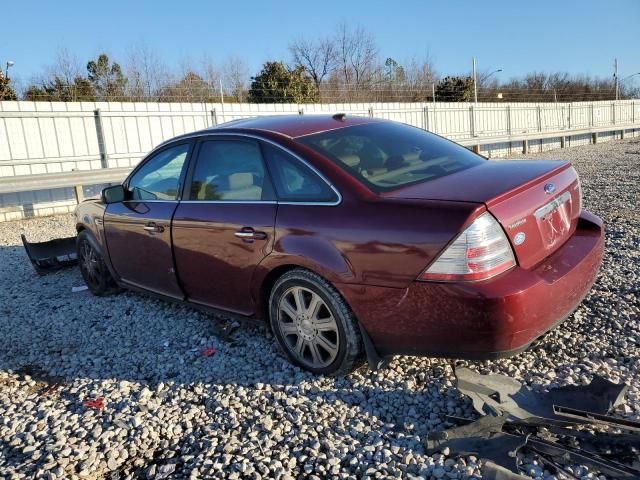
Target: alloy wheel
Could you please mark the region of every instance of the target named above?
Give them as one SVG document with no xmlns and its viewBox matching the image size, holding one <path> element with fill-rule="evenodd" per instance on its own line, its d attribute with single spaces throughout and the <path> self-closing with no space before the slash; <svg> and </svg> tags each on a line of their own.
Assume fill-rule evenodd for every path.
<svg viewBox="0 0 640 480">
<path fill-rule="evenodd" d="M 337 357 L 339 350 L 339 332 L 337 322 L 328 306 L 320 296 L 311 290 L 297 285 L 286 290 L 281 296 L 278 307 L 278 327 L 291 353 L 301 362 L 313 368 L 322 368 L 331 364 Z"/>
<path fill-rule="evenodd" d="M 79 253 L 80 253 L 79 264 L 84 274 L 85 281 L 95 287 L 99 286 L 100 282 L 100 277 L 102 273 L 100 259 L 96 251 L 89 242 L 83 241 L 80 246 Z"/>
</svg>

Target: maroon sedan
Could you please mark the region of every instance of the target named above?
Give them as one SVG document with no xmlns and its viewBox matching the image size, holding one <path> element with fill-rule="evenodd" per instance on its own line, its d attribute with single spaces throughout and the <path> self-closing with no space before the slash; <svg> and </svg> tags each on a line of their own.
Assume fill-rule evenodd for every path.
<svg viewBox="0 0 640 480">
<path fill-rule="evenodd" d="M 582 209 L 580 184 L 575 170 L 565 161 L 490 161 L 448 140 L 402 123 L 340 115 L 328 116 L 278 116 L 237 121 L 169 140 L 152 151 L 120 185 L 104 189 L 101 200 L 82 203 L 77 210 L 77 246 L 82 274 L 93 294 L 105 295 L 125 286 L 205 308 L 268 321 L 279 343 L 292 362 L 315 373 L 345 373 L 359 366 L 366 357 L 373 368 L 394 354 L 486 359 L 514 355 L 571 314 L 590 288 L 601 264 L 604 234 L 601 219 Z"/>
</svg>

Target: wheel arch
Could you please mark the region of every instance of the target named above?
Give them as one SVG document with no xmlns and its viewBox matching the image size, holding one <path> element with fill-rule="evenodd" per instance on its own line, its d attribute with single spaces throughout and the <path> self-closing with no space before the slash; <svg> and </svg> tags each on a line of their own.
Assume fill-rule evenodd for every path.
<svg viewBox="0 0 640 480">
<path fill-rule="evenodd" d="M 283 263 L 268 269 L 261 264 L 261 270 L 265 269 L 258 274 L 258 279 L 254 274 L 254 299 L 256 306 L 256 317 L 264 320 L 268 319 L 268 307 L 269 296 L 272 289 L 277 280 L 283 275 L 291 270 L 300 269 L 308 270 L 320 275 L 319 273 L 302 265 L 295 263 Z"/>
<path fill-rule="evenodd" d="M 78 224 L 76 227 L 77 234 L 79 235 L 84 232 L 88 240 L 95 249 L 104 257 L 104 251 L 94 232 L 89 228 L 82 224 Z"/>
<path fill-rule="evenodd" d="M 353 309 L 334 281 L 313 268 L 309 268 L 308 264 L 296 263 L 282 263 L 263 273 L 259 284 L 255 286 L 257 291 L 256 302 L 257 307 L 256 312 L 256 316 L 264 321 L 268 325 L 269 296 L 273 287 L 279 278 L 290 271 L 299 269 L 309 271 L 321 277 L 331 285 L 338 293 L 341 296 L 344 303 L 353 313 Z M 362 324 L 357 318 L 354 313 L 362 338 L 365 353 L 368 365 L 371 370 L 376 371 L 385 368 L 388 364 L 392 357 L 381 357 L 378 353 L 373 342 L 368 333 Z"/>
<path fill-rule="evenodd" d="M 113 266 L 105 244 L 103 243 L 104 239 L 104 232 L 100 231 L 94 231 L 90 225 L 78 222 L 76 225 L 77 236 L 86 231 L 87 240 L 91 243 L 92 247 L 96 249 L 102 257 L 111 275 L 118 284 L 120 278 Z"/>
</svg>

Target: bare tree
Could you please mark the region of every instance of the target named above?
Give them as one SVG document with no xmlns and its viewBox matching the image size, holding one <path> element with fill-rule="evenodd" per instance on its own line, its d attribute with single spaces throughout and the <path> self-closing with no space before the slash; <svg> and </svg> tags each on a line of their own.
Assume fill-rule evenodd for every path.
<svg viewBox="0 0 640 480">
<path fill-rule="evenodd" d="M 220 70 L 214 63 L 210 55 L 206 54 L 203 57 L 201 65 L 201 75 L 204 80 L 210 85 L 212 89 L 219 90 L 222 77 Z"/>
<path fill-rule="evenodd" d="M 125 71 L 128 79 L 127 90 L 128 97 L 134 101 L 153 101 L 157 99 L 162 88 L 170 82 L 170 75 L 168 67 L 163 63 L 155 52 L 144 44 L 139 44 L 130 51 L 125 68 Z"/>
<path fill-rule="evenodd" d="M 196 72 L 189 69 L 183 73 L 177 81 L 173 81 L 161 89 L 159 101 L 176 102 L 208 102 L 212 103 L 218 101 L 219 97 L 217 92 L 213 89 L 211 85 Z"/>
<path fill-rule="evenodd" d="M 74 53 L 72 53 L 67 47 L 60 47 L 56 53 L 55 60 L 53 64 L 46 68 L 46 73 L 48 78 L 59 78 L 64 84 L 71 85 L 77 77 L 83 76 L 87 72 L 83 64 Z"/>
<path fill-rule="evenodd" d="M 95 101 L 95 90 L 84 74 L 87 72 L 76 55 L 66 48 L 61 46 L 56 53 L 54 63 L 46 67 L 42 75 L 32 77 L 31 81 L 23 91 L 23 98 L 35 101 Z"/>
<path fill-rule="evenodd" d="M 225 92 L 230 93 L 236 102 L 242 102 L 246 100 L 248 88 L 249 70 L 247 63 L 242 58 L 235 56 L 230 56 L 223 62 L 221 69 L 222 80 L 225 86 Z"/>
<path fill-rule="evenodd" d="M 342 75 L 342 79 L 344 83 L 353 94 L 348 95 L 348 101 L 354 98 L 353 93 L 357 93 L 356 97 L 369 86 L 372 81 L 376 71 L 377 64 L 378 48 L 372 35 L 362 27 L 358 27 L 351 29 L 345 21 L 338 27 L 337 36 L 337 45 L 338 67 Z"/>
<path fill-rule="evenodd" d="M 405 73 L 405 81 L 406 87 L 403 98 L 404 101 L 420 101 L 433 100 L 432 95 L 432 87 L 438 82 L 439 77 L 432 60 L 428 53 L 422 59 L 413 58 L 406 62 Z"/>
<path fill-rule="evenodd" d="M 521 78 L 512 79 L 508 82 L 497 87 L 503 95 L 502 98 L 506 101 L 551 102 L 587 101 L 608 100 L 615 98 L 615 85 L 613 80 L 609 79 L 592 78 L 587 76 L 572 76 L 566 73 L 554 73 L 532 72 Z"/>
<path fill-rule="evenodd" d="M 335 67 L 336 63 L 336 44 L 331 38 L 321 38 L 315 41 L 311 41 L 301 37 L 290 44 L 289 49 L 291 53 L 294 65 L 303 67 L 313 81 L 318 92 L 323 81 Z"/>
</svg>

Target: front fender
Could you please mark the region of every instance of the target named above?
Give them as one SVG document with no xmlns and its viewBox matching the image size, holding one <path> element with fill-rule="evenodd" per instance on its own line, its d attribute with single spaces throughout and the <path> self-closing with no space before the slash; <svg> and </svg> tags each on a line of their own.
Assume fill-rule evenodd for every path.
<svg viewBox="0 0 640 480">
<path fill-rule="evenodd" d="M 105 257 L 105 251 L 101 243 L 96 239 L 96 235 L 94 231 L 88 228 L 84 228 L 84 224 L 78 224 L 77 227 L 78 234 L 83 231 L 87 233 L 87 240 L 91 243 L 92 247 L 98 251 L 103 258 Z"/>
<path fill-rule="evenodd" d="M 76 229 L 78 232 L 83 231 L 88 231 L 88 238 L 92 245 L 101 255 L 113 278 L 118 281 L 119 277 L 113 267 L 111 263 L 105 236 L 103 219 L 105 210 L 105 206 L 101 202 L 94 200 L 82 202 L 75 210 L 76 220 Z"/>
<path fill-rule="evenodd" d="M 96 245 L 94 245 L 100 252 L 104 254 L 106 249 L 103 248 L 104 244 L 103 217 L 105 209 L 104 205 L 94 200 L 92 200 L 83 202 L 77 206 L 75 211 L 76 221 L 76 228 L 77 232 L 84 230 L 89 231 L 94 238 Z"/>
</svg>

